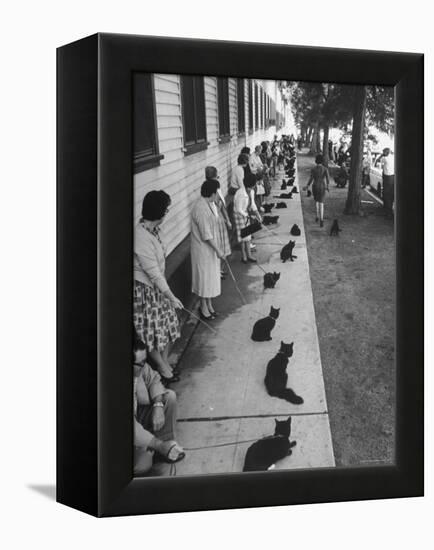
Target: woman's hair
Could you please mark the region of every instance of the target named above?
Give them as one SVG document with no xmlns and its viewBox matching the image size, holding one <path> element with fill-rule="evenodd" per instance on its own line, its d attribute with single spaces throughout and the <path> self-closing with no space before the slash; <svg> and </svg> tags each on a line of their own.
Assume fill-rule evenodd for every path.
<svg viewBox="0 0 434 550">
<path fill-rule="evenodd" d="M 323 164 L 324 159 L 322 154 L 317 154 L 319 155 L 316 155 L 315 159 L 315 163 L 319 165 L 319 164 Z"/>
<path fill-rule="evenodd" d="M 245 154 L 250 155 L 250 148 L 248 147 L 243 147 L 241 150 L 241 154 Z"/>
<path fill-rule="evenodd" d="M 237 161 L 238 165 L 247 164 L 249 160 L 248 155 L 244 153 L 241 153 L 238 157 Z"/>
<path fill-rule="evenodd" d="M 216 167 L 212 166 L 207 166 L 205 169 L 205 176 L 207 180 L 216 179 L 218 172 Z"/>
<path fill-rule="evenodd" d="M 256 183 L 256 175 L 251 173 L 247 173 L 249 174 L 246 174 L 243 180 L 244 184 L 246 188 L 250 188 L 254 186 Z"/>
<path fill-rule="evenodd" d="M 211 197 L 214 193 L 216 193 L 219 186 L 219 182 L 218 181 L 214 179 L 209 179 L 211 180 L 205 180 L 202 185 L 201 188 L 201 196 L 207 198 Z"/>
<path fill-rule="evenodd" d="M 171 201 L 170 196 L 164 191 L 160 190 L 158 191 L 151 191 L 146 194 L 143 200 L 142 205 L 142 219 L 149 221 L 154 221 L 159 220 L 163 218 Z"/>
</svg>

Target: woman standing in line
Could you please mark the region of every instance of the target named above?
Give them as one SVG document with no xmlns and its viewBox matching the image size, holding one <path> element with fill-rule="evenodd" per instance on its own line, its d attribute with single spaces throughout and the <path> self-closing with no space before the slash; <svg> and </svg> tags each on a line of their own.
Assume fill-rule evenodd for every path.
<svg viewBox="0 0 434 550">
<path fill-rule="evenodd" d="M 159 228 L 169 210 L 171 200 L 168 194 L 161 190 L 151 191 L 144 197 L 142 205 L 142 216 L 135 229 L 134 248 L 134 310 L 134 325 L 137 333 L 146 346 L 151 360 L 156 367 L 163 381 L 167 383 L 179 380 L 168 361 L 169 344 L 174 342 L 180 335 L 179 321 L 175 309 L 183 309 L 183 304 L 171 291 L 165 277 L 165 250 L 159 235 Z"/>
<path fill-rule="evenodd" d="M 251 174 L 245 177 L 244 186 L 237 191 L 234 198 L 234 216 L 237 239 L 241 246 L 242 262 L 245 263 L 258 261 L 251 254 L 251 236 L 241 237 L 241 230 L 249 225 L 249 221 L 250 215 L 253 215 L 260 223 L 262 220 L 254 201 L 254 187 L 256 183 L 256 179 L 255 175 Z"/>
<path fill-rule="evenodd" d="M 324 206 L 325 190 L 329 191 L 329 178 L 328 169 L 323 164 L 323 155 L 317 155 L 315 160 L 316 166 L 312 168 L 310 177 L 308 182 L 304 189 L 307 190 L 311 183 L 313 182 L 312 190 L 314 199 L 316 204 L 316 222 L 320 221 L 320 227 L 323 227 L 324 211 Z"/>
<path fill-rule="evenodd" d="M 218 226 L 219 230 L 218 235 L 218 246 L 226 259 L 231 253 L 231 249 L 229 239 L 228 230 L 232 230 L 232 225 L 230 221 L 226 206 L 226 204 L 221 188 L 217 169 L 213 166 L 207 166 L 205 170 L 206 181 L 214 180 L 218 182 L 218 187 L 216 196 L 216 200 L 214 204 L 217 210 L 218 218 Z M 221 276 L 223 279 L 225 275 L 224 264 L 224 260 L 221 263 Z"/>
<path fill-rule="evenodd" d="M 196 202 L 192 210 L 191 243 L 192 287 L 192 292 L 199 296 L 200 300 L 199 314 L 202 319 L 211 320 L 217 315 L 212 303 L 212 299 L 220 295 L 221 291 L 220 261 L 225 257 L 218 244 L 219 229 L 217 212 L 213 205 L 216 200 L 217 191 L 219 184 L 217 180 L 206 180 L 201 187 L 201 196 Z"/>
</svg>

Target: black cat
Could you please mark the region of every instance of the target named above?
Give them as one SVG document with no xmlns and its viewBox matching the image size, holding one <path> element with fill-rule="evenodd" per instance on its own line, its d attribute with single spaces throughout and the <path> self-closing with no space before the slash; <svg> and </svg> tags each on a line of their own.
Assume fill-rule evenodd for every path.
<svg viewBox="0 0 434 550">
<path fill-rule="evenodd" d="M 281 346 L 279 351 L 274 358 L 270 360 L 267 366 L 266 375 L 264 381 L 267 391 L 269 395 L 281 398 L 293 404 L 301 404 L 304 402 L 302 398 L 295 393 L 292 389 L 286 387 L 288 379 L 288 376 L 286 371 L 289 359 L 293 354 L 293 343 L 287 345 L 281 340 Z"/>
<path fill-rule="evenodd" d="M 295 173 L 295 169 L 293 167 L 291 170 L 291 168 L 287 170 L 286 169 L 286 173 L 288 177 L 293 177 Z"/>
<path fill-rule="evenodd" d="M 276 224 L 278 220 L 279 216 L 271 216 L 265 215 L 262 220 L 263 225 L 267 225 Z"/>
<path fill-rule="evenodd" d="M 281 190 L 286 190 L 287 188 L 287 184 L 285 180 L 282 180 Z"/>
<path fill-rule="evenodd" d="M 339 227 L 338 221 L 339 220 L 335 219 L 332 224 L 330 232 L 330 236 L 339 236 L 339 232 L 342 230 Z"/>
<path fill-rule="evenodd" d="M 274 435 L 263 438 L 253 443 L 248 449 L 245 458 L 243 471 L 266 471 L 278 461 L 292 454 L 292 447 L 296 446 L 296 441 L 290 441 L 289 439 L 291 432 L 291 416 L 285 421 L 279 421 L 275 418 L 275 430 Z"/>
<path fill-rule="evenodd" d="M 265 213 L 270 213 L 273 207 L 274 207 L 274 203 L 266 203 L 268 204 L 263 204 L 262 207 L 263 208 Z"/>
<path fill-rule="evenodd" d="M 292 192 L 288 193 L 282 193 L 279 195 L 274 198 L 279 198 L 292 199 Z"/>
<path fill-rule="evenodd" d="M 268 316 L 257 321 L 254 325 L 251 337 L 252 340 L 258 342 L 268 341 L 272 340 L 271 333 L 275 325 L 276 320 L 279 316 L 280 308 L 274 308 L 271 306 L 270 312 Z"/>
<path fill-rule="evenodd" d="M 273 273 L 269 272 L 265 274 L 263 279 L 264 283 L 264 288 L 274 288 L 276 283 L 280 278 L 280 273 L 275 272 Z"/>
<path fill-rule="evenodd" d="M 295 194 L 299 193 L 297 186 L 294 185 L 292 191 L 291 189 L 291 193 L 297 193 Z"/>
<path fill-rule="evenodd" d="M 294 181 L 295 179 L 296 178 L 292 177 L 288 179 L 288 184 L 289 186 L 293 186 L 294 185 Z"/>
<path fill-rule="evenodd" d="M 298 225 L 296 224 L 294 224 L 291 229 L 290 232 L 292 236 L 299 236 L 301 235 L 301 231 Z"/>
<path fill-rule="evenodd" d="M 286 262 L 289 258 L 292 262 L 294 258 L 298 257 L 292 254 L 292 253 L 295 246 L 295 241 L 290 240 L 288 244 L 283 247 L 280 253 L 281 261 Z"/>
<path fill-rule="evenodd" d="M 278 202 L 280 203 L 277 203 L 275 207 L 276 209 L 287 208 L 287 204 L 283 202 Z"/>
</svg>

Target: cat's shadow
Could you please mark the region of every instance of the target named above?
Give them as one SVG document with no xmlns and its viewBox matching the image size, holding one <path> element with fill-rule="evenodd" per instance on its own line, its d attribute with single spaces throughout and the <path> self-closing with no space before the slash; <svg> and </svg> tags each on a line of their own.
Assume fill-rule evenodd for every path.
<svg viewBox="0 0 434 550">
<path fill-rule="evenodd" d="M 27 488 L 42 495 L 51 500 L 56 500 L 56 487 L 53 483 L 53 485 L 48 485 L 28 484 Z"/>
</svg>

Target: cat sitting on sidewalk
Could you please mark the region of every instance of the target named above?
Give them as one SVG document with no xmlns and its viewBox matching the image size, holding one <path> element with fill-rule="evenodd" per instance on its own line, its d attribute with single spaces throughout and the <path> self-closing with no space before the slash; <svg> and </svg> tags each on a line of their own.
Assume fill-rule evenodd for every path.
<svg viewBox="0 0 434 550">
<path fill-rule="evenodd" d="M 301 404 L 305 401 L 291 389 L 286 387 L 288 379 L 288 375 L 286 371 L 288 365 L 289 359 L 293 354 L 293 343 L 287 344 L 281 341 L 281 346 L 279 351 L 274 358 L 270 360 L 267 366 L 266 375 L 264 381 L 267 391 L 270 396 L 278 397 L 284 399 L 289 402 L 297 405 Z"/>
<path fill-rule="evenodd" d="M 275 418 L 275 430 L 274 435 L 263 438 L 255 442 L 248 448 L 245 459 L 243 471 L 265 471 L 274 467 L 276 462 L 292 454 L 292 448 L 296 445 L 296 441 L 290 441 L 289 439 L 291 432 L 291 416 L 285 421 L 279 421 Z"/>
</svg>

